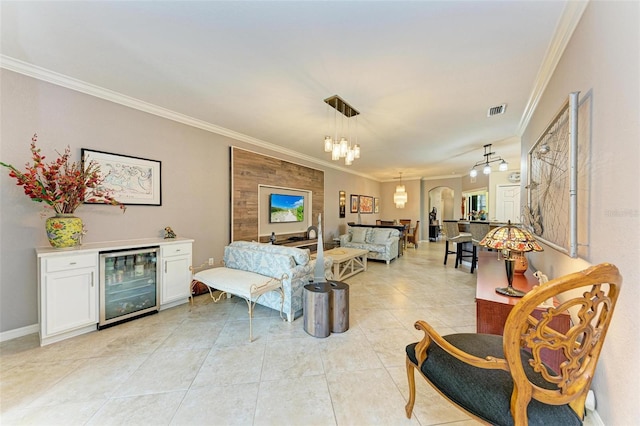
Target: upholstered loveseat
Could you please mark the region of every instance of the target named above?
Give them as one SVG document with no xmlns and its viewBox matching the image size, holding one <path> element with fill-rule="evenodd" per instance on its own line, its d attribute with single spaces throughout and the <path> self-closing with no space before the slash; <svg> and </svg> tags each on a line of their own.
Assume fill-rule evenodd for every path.
<svg viewBox="0 0 640 426">
<path fill-rule="evenodd" d="M 353 227 L 349 227 L 348 232 L 340 236 L 340 246 L 343 247 L 363 249 L 369 252 L 367 256 L 368 259 L 384 260 L 388 264 L 398 256 L 399 231 L 397 229 L 385 228 Z"/>
<path fill-rule="evenodd" d="M 236 241 L 225 247 L 224 252 L 224 267 L 205 270 L 197 273 L 193 278 L 215 288 L 215 281 L 233 279 L 223 269 L 231 269 L 245 271 L 252 274 L 243 276 L 253 283 L 268 282 L 271 278 L 282 279 L 282 288 L 284 295 L 284 301 L 278 291 L 270 291 L 261 295 L 255 303 L 280 311 L 282 305 L 282 311 L 290 322 L 302 314 L 303 303 L 302 302 L 303 286 L 313 279 L 316 260 L 310 258 L 310 250 L 254 242 Z M 329 279 L 333 276 L 331 270 L 332 260 L 326 256 L 324 263 L 325 277 Z M 239 275 L 235 274 L 233 280 Z"/>
</svg>

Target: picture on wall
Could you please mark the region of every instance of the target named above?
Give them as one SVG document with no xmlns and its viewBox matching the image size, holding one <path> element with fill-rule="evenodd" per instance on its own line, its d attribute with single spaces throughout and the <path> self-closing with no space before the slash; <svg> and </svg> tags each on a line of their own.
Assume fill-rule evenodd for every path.
<svg viewBox="0 0 640 426">
<path fill-rule="evenodd" d="M 374 199 L 374 213 L 377 214 L 379 213 L 380 198 L 376 197 Z"/>
<path fill-rule="evenodd" d="M 359 195 L 359 211 L 360 213 L 369 214 L 373 213 L 373 197 L 369 196 L 365 196 L 361 195 L 360 197 Z"/>
<path fill-rule="evenodd" d="M 350 212 L 353 213 L 358 213 L 359 203 L 359 196 L 357 195 L 353 195 L 353 193 L 350 197 Z"/>
<path fill-rule="evenodd" d="M 112 192 L 114 198 L 126 205 L 148 205 L 161 206 L 161 162 L 147 159 L 92 150 L 81 148 L 82 163 L 86 165 L 92 161 L 100 167 L 100 175 L 103 180 L 99 189 Z"/>
</svg>

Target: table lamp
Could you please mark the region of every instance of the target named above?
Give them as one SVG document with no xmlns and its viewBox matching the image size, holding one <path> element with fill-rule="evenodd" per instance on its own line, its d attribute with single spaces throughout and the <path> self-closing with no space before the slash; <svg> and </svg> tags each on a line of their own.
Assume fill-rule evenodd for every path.
<svg viewBox="0 0 640 426">
<path fill-rule="evenodd" d="M 498 250 L 499 254 L 499 259 L 504 259 L 508 283 L 508 287 L 504 287 L 496 288 L 495 291 L 500 294 L 513 297 L 522 297 L 525 293 L 512 287 L 516 259 L 511 252 L 516 252 L 543 251 L 543 249 L 535 240 L 532 234 L 527 231 L 512 224 L 509 220 L 507 225 L 490 230 L 480 242 L 478 245 Z"/>
</svg>

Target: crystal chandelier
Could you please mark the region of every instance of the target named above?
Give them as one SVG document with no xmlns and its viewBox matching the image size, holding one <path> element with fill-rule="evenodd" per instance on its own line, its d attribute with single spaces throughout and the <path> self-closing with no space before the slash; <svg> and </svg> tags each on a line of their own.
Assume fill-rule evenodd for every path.
<svg viewBox="0 0 640 426">
<path fill-rule="evenodd" d="M 333 136 L 325 136 L 324 143 L 324 151 L 331 154 L 332 160 L 337 161 L 344 157 L 345 165 L 351 165 L 355 159 L 360 158 L 360 146 L 357 139 L 357 117 L 360 113 L 340 97 L 335 95 L 323 100 L 326 104 L 334 109 L 334 117 Z M 354 130 L 352 136 L 351 120 L 355 116 Z M 340 122 L 340 127 L 338 124 L 338 113 L 341 113 Z M 345 117 L 346 121 L 346 134 L 345 131 Z M 341 135 L 339 137 L 339 130 Z"/>
<path fill-rule="evenodd" d="M 402 173 L 400 173 L 400 181 L 396 188 L 394 195 L 394 202 L 396 206 L 396 208 L 404 208 L 405 204 L 408 200 L 407 191 L 406 193 L 405 185 L 402 184 Z"/>
<path fill-rule="evenodd" d="M 492 170 L 490 164 L 494 162 L 500 161 L 499 167 L 499 171 L 508 171 L 508 164 L 505 160 L 500 157 L 492 157 L 496 152 L 491 152 L 491 148 L 492 144 L 485 144 L 484 147 L 484 155 L 485 159 L 477 162 L 470 171 L 470 177 L 476 177 L 478 173 L 475 167 L 483 166 L 483 174 L 487 175 L 490 174 Z"/>
</svg>

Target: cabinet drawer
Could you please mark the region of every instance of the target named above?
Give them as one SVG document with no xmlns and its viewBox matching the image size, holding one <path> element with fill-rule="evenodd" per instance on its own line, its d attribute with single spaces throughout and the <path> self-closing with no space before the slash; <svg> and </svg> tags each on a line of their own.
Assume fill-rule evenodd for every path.
<svg viewBox="0 0 640 426">
<path fill-rule="evenodd" d="M 97 256 L 93 254 L 86 254 L 84 255 L 79 255 L 55 257 L 46 259 L 46 272 L 53 272 L 89 267 L 95 267 L 97 264 Z"/>
<path fill-rule="evenodd" d="M 161 252 L 163 257 L 166 257 L 180 255 L 186 255 L 191 254 L 192 247 L 192 243 L 181 243 L 175 244 L 165 245 L 161 247 Z"/>
</svg>

